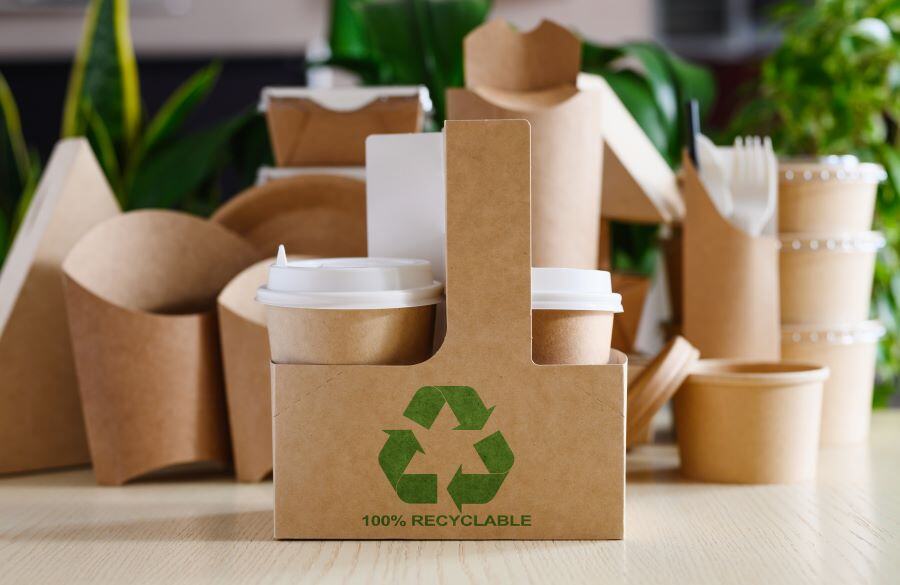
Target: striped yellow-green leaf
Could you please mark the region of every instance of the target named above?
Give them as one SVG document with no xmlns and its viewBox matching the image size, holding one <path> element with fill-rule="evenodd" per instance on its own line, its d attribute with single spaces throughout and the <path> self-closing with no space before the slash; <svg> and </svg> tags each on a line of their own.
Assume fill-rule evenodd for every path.
<svg viewBox="0 0 900 585">
<path fill-rule="evenodd" d="M 91 0 L 86 14 L 83 35 L 70 76 L 63 116 L 62 133 L 64 137 L 83 135 L 87 129 L 87 122 L 82 115 L 86 108 L 101 118 L 113 142 L 123 151 L 134 144 L 139 131 L 141 112 L 138 75 L 129 26 L 129 0 Z"/>
<path fill-rule="evenodd" d="M 9 220 L 17 202 L 29 181 L 30 163 L 29 156 L 22 132 L 18 109 L 13 95 L 4 77 L 0 73 L 0 210 Z"/>
</svg>

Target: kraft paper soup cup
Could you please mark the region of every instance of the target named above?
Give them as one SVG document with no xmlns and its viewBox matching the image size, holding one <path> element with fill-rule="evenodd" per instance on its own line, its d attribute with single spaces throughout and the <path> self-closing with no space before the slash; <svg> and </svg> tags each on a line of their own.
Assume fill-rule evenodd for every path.
<svg viewBox="0 0 900 585">
<path fill-rule="evenodd" d="M 824 385 L 821 430 L 821 445 L 838 445 L 858 443 L 866 439 L 869 431 L 876 363 L 877 343 L 886 330 L 878 321 L 866 321 L 851 326 L 834 328 L 815 326 L 785 326 L 782 331 L 782 356 L 786 360 L 820 364 L 829 368 L 830 376 Z"/>
<path fill-rule="evenodd" d="M 755 363 L 730 360 L 700 360 L 674 398 L 675 422 L 682 472 L 686 477 L 701 481 L 727 483 L 788 483 L 811 479 L 815 475 L 819 438 L 823 384 L 828 376 L 828 369 L 819 365 L 787 363 Z"/>
<path fill-rule="evenodd" d="M 606 364 L 609 360 L 614 314 L 622 312 L 621 295 L 612 292 L 610 272 L 595 270 L 560 268 L 532 268 L 532 360 L 538 364 Z"/>
<path fill-rule="evenodd" d="M 423 362 L 431 356 L 433 345 L 435 305 L 442 300 L 443 284 L 433 280 L 430 262 L 423 260 L 387 258 L 341 258 L 288 261 L 282 245 L 275 264 L 270 267 L 268 283 L 257 291 L 257 300 L 267 306 L 267 322 L 272 362 L 283 364 L 338 364 L 405 365 Z"/>
<path fill-rule="evenodd" d="M 861 163 L 854 156 L 829 156 L 818 159 L 785 159 L 779 162 L 779 229 L 783 232 L 854 232 L 870 230 L 873 220 L 878 184 L 886 178 L 885 170 L 879 164 Z"/>
<path fill-rule="evenodd" d="M 851 234 L 836 235 L 818 234 L 781 234 L 780 239 L 780 285 L 782 322 L 786 324 L 852 324 L 868 319 L 870 300 L 877 250 L 886 244 L 884 237 L 878 232 L 859 232 Z"/>
</svg>

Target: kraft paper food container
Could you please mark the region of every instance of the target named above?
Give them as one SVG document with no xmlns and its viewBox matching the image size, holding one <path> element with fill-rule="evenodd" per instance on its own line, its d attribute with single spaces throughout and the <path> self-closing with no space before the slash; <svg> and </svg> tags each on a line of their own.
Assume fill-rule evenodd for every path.
<svg viewBox="0 0 900 585">
<path fill-rule="evenodd" d="M 878 321 L 867 321 L 858 324 L 841 327 L 813 326 L 784 326 L 782 340 L 782 354 L 786 360 L 820 364 L 829 368 L 830 378 L 825 382 L 822 410 L 821 445 L 843 445 L 863 442 L 868 437 L 872 405 L 878 339 L 884 334 L 884 328 Z"/>
<path fill-rule="evenodd" d="M 531 358 L 530 147 L 528 123 L 520 121 L 448 121 L 443 134 L 445 163 L 434 178 L 446 188 L 447 335 L 440 349 L 424 363 L 400 366 L 273 364 L 275 538 L 423 539 L 619 539 L 623 537 L 625 478 L 624 435 L 625 357 L 614 350 L 607 365 L 536 365 Z M 414 200 L 421 193 L 409 189 L 403 196 Z"/>
<path fill-rule="evenodd" d="M 758 484 L 795 482 L 809 480 L 815 476 L 818 452 L 823 385 L 828 376 L 828 369 L 817 364 L 746 362 L 731 360 L 700 360 L 674 399 L 675 426 L 683 474 L 692 479 L 709 482 Z"/>
<path fill-rule="evenodd" d="M 364 180 L 347 176 L 323 174 L 303 174 L 270 181 L 242 192 L 226 203 L 212 215 L 211 220 L 224 226 L 251 243 L 257 249 L 257 259 L 271 257 L 281 243 L 297 254 L 320 257 L 366 255 L 366 186 Z"/>
<path fill-rule="evenodd" d="M 626 353 L 633 351 L 645 303 L 650 286 L 650 279 L 640 275 L 617 272 L 612 272 L 612 289 L 622 295 L 623 312 L 616 314 L 613 321 L 612 346 Z"/>
<path fill-rule="evenodd" d="M 556 268 L 533 268 L 532 273 L 532 358 L 536 364 L 605 364 L 609 362 L 614 315 L 623 311 L 621 295 L 613 293 L 609 271 Z"/>
<path fill-rule="evenodd" d="M 859 162 L 855 157 L 830 156 L 819 159 L 784 159 L 779 162 L 779 229 L 783 232 L 807 233 L 812 232 L 828 233 L 861 232 L 871 229 L 875 207 L 878 184 L 886 178 L 886 173 L 880 165 Z"/>
<path fill-rule="evenodd" d="M 686 217 L 682 230 L 682 330 L 685 337 L 707 358 L 726 358 L 779 361 L 780 341 L 779 277 L 779 244 L 776 238 L 763 235 L 752 237 L 734 226 L 719 214 L 688 156 L 684 156 L 683 167 L 683 188 L 686 206 Z"/>
<path fill-rule="evenodd" d="M 83 234 L 99 223 L 120 213 L 118 204 L 86 140 L 78 138 L 60 141 L 54 149 L 35 192 L 33 200 L 18 230 L 0 275 L 0 381 L 0 460 L 0 473 L 20 472 L 88 463 L 90 458 L 83 422 L 63 296 L 61 265 L 65 256 Z"/>
<path fill-rule="evenodd" d="M 852 324 L 866 320 L 869 316 L 870 301 L 877 250 L 885 245 L 884 237 L 876 232 L 861 232 L 853 234 L 838 235 L 812 234 L 780 234 L 781 252 L 780 256 L 782 321 L 786 324 Z"/>
<path fill-rule="evenodd" d="M 571 32 L 546 20 L 530 33 L 519 33 L 503 20 L 494 20 L 474 30 L 464 40 L 466 89 L 448 89 L 448 120 L 525 119 L 530 122 L 532 131 L 532 262 L 535 267 L 598 268 L 598 247 L 600 222 L 601 138 L 600 109 L 603 95 L 597 91 L 581 91 L 575 86 L 581 62 L 581 42 Z"/>
<path fill-rule="evenodd" d="M 405 365 L 423 362 L 431 356 L 434 336 L 435 305 L 442 301 L 443 284 L 433 280 L 430 262 L 422 260 L 386 258 L 344 258 L 288 261 L 282 246 L 276 263 L 269 268 L 268 283 L 258 289 L 257 300 L 267 306 L 267 320 L 272 362 L 280 364 L 358 364 Z"/>
<path fill-rule="evenodd" d="M 234 275 L 254 261 L 253 247 L 219 225 L 184 213 L 148 210 L 132 212 L 97 225 L 76 244 L 63 263 L 66 303 L 83 410 L 95 475 L 99 484 L 117 485 L 150 473 L 191 464 L 227 465 L 230 458 L 215 309 L 215 297 Z"/>
<path fill-rule="evenodd" d="M 430 104 L 426 88 L 419 86 L 397 86 L 391 87 L 316 88 L 290 87 L 268 87 L 263 89 L 259 109 L 265 113 L 277 165 L 283 167 L 308 166 L 361 166 L 365 164 L 365 138 L 372 134 L 414 133 L 423 130 L 425 104 Z"/>
</svg>

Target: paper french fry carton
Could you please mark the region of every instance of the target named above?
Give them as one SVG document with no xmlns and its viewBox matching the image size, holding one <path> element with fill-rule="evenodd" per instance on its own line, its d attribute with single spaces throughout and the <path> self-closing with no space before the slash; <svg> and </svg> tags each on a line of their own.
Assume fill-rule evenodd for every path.
<svg viewBox="0 0 900 585">
<path fill-rule="evenodd" d="M 366 256 L 366 185 L 364 179 L 345 175 L 304 173 L 275 179 L 240 193 L 221 207 L 212 215 L 211 220 L 222 225 L 251 243 L 257 251 L 257 259 L 272 257 L 281 243 L 293 253 L 321 257 Z"/>
<path fill-rule="evenodd" d="M 167 211 L 135 211 L 107 221 L 86 233 L 64 260 L 65 296 L 76 369 L 92 461 L 98 484 L 117 485 L 147 474 L 190 464 L 228 465 L 230 454 L 215 309 L 215 297 L 234 275 L 253 262 L 255 255 L 252 247 L 237 236 L 214 223 L 182 213 Z"/>
<path fill-rule="evenodd" d="M 263 90 L 259 109 L 265 112 L 273 149 L 278 166 L 285 167 L 312 166 L 363 166 L 365 162 L 365 138 L 373 134 L 421 132 L 424 120 L 423 102 L 427 102 L 427 89 L 416 86 L 327 89 L 292 87 L 270 87 Z"/>
<path fill-rule="evenodd" d="M 704 358 L 733 358 L 776 361 L 780 358 L 779 245 L 777 238 L 765 235 L 751 236 L 733 225 L 718 212 L 690 159 L 685 155 L 683 170 L 683 190 L 686 207 L 681 254 L 682 259 L 683 335 L 698 349 Z"/>
<path fill-rule="evenodd" d="M 522 34 L 502 20 L 494 20 L 474 30 L 464 40 L 465 89 L 448 89 L 448 120 L 527 119 L 532 127 L 532 260 L 535 266 L 596 269 L 598 265 L 598 245 L 600 224 L 601 126 L 600 114 L 602 94 L 594 90 L 580 91 L 576 84 L 581 63 L 581 43 L 577 37 L 561 26 L 544 20 L 534 31 Z"/>
<path fill-rule="evenodd" d="M 61 265 L 67 253 L 83 235 L 96 225 L 120 213 L 118 204 L 86 139 L 66 139 L 56 145 L 0 273 L 0 380 L 0 473 L 18 472 L 88 463 L 90 458 L 83 422 L 64 302 Z"/>
<path fill-rule="evenodd" d="M 624 531 L 625 357 L 613 350 L 609 365 L 535 365 L 531 355 L 531 168 L 529 123 L 516 121 L 454 121 L 419 149 L 419 156 L 435 158 L 433 183 L 446 203 L 446 338 L 432 357 L 421 363 L 400 366 L 273 364 L 275 537 L 282 539 L 621 539 Z M 370 206 L 398 204 L 396 194 L 370 191 Z M 411 202 L 422 193 L 407 190 Z"/>
</svg>

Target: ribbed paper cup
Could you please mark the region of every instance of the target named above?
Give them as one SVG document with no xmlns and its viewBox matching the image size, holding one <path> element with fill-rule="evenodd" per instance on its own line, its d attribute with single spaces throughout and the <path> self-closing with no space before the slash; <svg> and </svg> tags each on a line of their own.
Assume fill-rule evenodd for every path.
<svg viewBox="0 0 900 585">
<path fill-rule="evenodd" d="M 538 364 L 607 364 L 609 360 L 614 314 L 622 312 L 621 295 L 612 292 L 610 272 L 594 270 L 559 268 L 532 268 L 532 360 Z"/>
<path fill-rule="evenodd" d="M 779 162 L 779 229 L 783 232 L 857 232 L 871 229 L 878 185 L 886 176 L 884 169 L 879 165 L 867 163 L 861 164 L 853 157 L 830 156 L 819 159 L 787 159 Z"/>
<path fill-rule="evenodd" d="M 442 300 L 443 284 L 433 281 L 430 263 L 424 260 L 384 258 L 341 258 L 287 262 L 282 246 L 277 261 L 270 267 L 268 283 L 257 291 L 257 300 L 267 306 L 267 322 L 272 362 L 280 364 L 331 364 L 406 365 L 423 362 L 431 356 L 434 336 L 435 305 Z"/>
<path fill-rule="evenodd" d="M 753 363 L 728 360 L 701 360 L 674 398 L 675 420 L 682 471 L 685 476 L 702 481 L 728 483 L 788 483 L 814 478 L 817 464 L 823 385 L 829 371 L 822 366 L 785 363 Z"/>
<path fill-rule="evenodd" d="M 786 324 L 851 324 L 868 319 L 876 252 L 885 242 L 883 236 L 876 232 L 860 232 L 846 235 L 781 234 L 780 275 L 781 313 L 782 322 Z"/>
<path fill-rule="evenodd" d="M 814 363 L 828 367 L 830 375 L 824 386 L 821 432 L 821 444 L 826 445 L 854 444 L 865 440 L 869 432 L 876 361 L 877 342 L 884 332 L 883 326 L 877 321 L 867 321 L 848 327 L 834 328 L 807 326 L 787 326 L 783 328 L 782 345 L 782 356 L 786 360 Z"/>
</svg>

